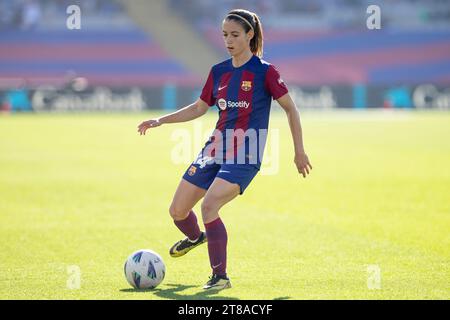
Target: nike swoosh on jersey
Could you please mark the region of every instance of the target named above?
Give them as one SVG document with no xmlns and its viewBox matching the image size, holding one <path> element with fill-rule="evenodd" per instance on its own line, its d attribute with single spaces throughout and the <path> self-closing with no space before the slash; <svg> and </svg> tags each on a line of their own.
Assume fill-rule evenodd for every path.
<svg viewBox="0 0 450 320">
<path fill-rule="evenodd" d="M 218 91 L 220 91 L 228 86 L 226 85 L 227 86 L 220 87 L 219 86 Z"/>
</svg>

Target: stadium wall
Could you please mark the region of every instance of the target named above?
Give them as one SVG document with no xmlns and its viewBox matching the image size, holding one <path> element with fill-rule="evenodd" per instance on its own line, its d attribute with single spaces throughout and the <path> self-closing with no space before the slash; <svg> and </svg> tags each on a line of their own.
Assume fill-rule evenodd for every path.
<svg viewBox="0 0 450 320">
<path fill-rule="evenodd" d="M 179 86 L 168 84 L 154 87 L 106 87 L 102 86 L 78 88 L 73 86 L 60 87 L 44 86 L 30 89 L 24 88 L 0 89 L 0 109 L 5 112 L 33 111 L 37 112 L 60 111 L 123 111 L 134 112 L 148 110 L 174 110 L 184 106 L 196 100 L 200 94 L 200 88 L 189 86 Z M 341 85 L 300 87 L 296 86 L 290 86 L 290 93 L 299 108 L 303 109 L 322 110 L 340 108 L 352 108 L 356 109 L 377 108 L 435 109 L 450 110 L 450 88 L 438 85 L 425 83 L 412 86 L 375 86 L 357 85 L 351 86 Z"/>
</svg>

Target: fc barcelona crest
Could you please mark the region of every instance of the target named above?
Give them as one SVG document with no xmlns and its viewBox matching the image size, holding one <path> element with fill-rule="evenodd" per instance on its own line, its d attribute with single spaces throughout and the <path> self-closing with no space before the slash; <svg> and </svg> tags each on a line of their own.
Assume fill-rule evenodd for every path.
<svg viewBox="0 0 450 320">
<path fill-rule="evenodd" d="M 252 82 L 250 81 L 242 81 L 241 88 L 244 91 L 250 91 L 252 88 Z"/>
<path fill-rule="evenodd" d="M 196 169 L 196 167 L 192 165 L 189 169 L 188 171 L 188 175 L 191 176 L 193 176 L 196 172 L 197 167 Z"/>
</svg>

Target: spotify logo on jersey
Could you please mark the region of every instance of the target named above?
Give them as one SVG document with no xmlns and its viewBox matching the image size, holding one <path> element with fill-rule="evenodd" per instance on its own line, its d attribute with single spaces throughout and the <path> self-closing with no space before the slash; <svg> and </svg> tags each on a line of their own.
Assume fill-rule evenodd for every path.
<svg viewBox="0 0 450 320">
<path fill-rule="evenodd" d="M 227 103 L 225 99 L 222 98 L 218 100 L 218 105 L 221 110 L 225 110 L 227 105 Z"/>
<path fill-rule="evenodd" d="M 218 100 L 218 106 L 221 110 L 225 110 L 227 107 L 230 108 L 243 108 L 247 109 L 250 105 L 250 103 L 246 101 L 237 101 L 239 102 L 233 101 L 226 101 L 226 100 L 222 98 Z"/>
</svg>

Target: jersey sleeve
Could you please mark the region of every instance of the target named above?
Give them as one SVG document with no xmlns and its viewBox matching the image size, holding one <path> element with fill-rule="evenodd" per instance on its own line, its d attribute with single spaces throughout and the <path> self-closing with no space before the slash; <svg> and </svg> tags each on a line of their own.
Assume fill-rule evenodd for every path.
<svg viewBox="0 0 450 320">
<path fill-rule="evenodd" d="M 210 106 L 211 106 L 215 105 L 216 101 L 216 100 L 213 95 L 214 83 L 213 73 L 212 69 L 211 69 L 206 82 L 203 88 L 200 97 L 201 101 L 202 100 Z"/>
<path fill-rule="evenodd" d="M 281 97 L 287 93 L 288 93 L 288 89 L 286 85 L 282 79 L 278 71 L 273 65 L 269 65 L 266 76 L 265 81 L 265 86 L 269 93 L 273 98 L 275 100 Z"/>
</svg>

